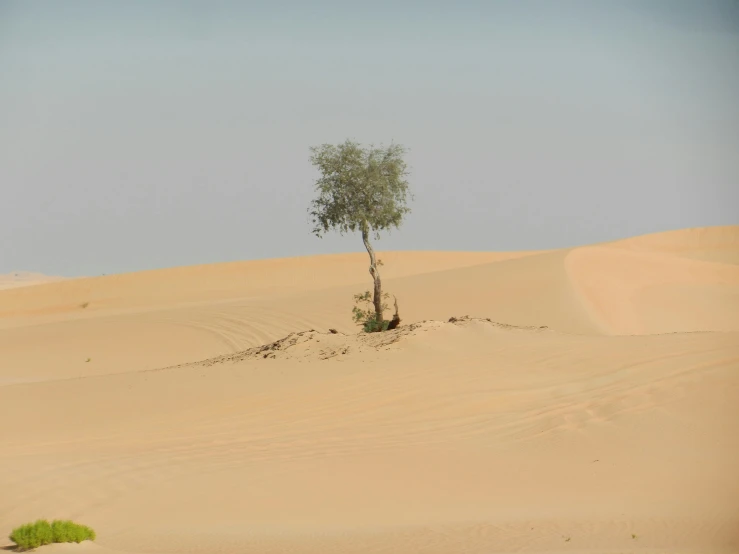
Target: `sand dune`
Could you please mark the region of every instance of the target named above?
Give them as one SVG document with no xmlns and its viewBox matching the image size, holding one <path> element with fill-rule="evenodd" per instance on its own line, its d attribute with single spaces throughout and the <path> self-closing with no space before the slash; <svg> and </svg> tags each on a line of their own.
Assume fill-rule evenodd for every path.
<svg viewBox="0 0 739 554">
<path fill-rule="evenodd" d="M 699 331 L 739 331 L 739 265 L 693 260 L 673 255 L 626 251 L 605 247 L 578 248 L 567 255 L 566 266 L 572 281 L 578 289 L 594 320 L 598 320 L 603 328 L 614 334 L 646 334 Z"/>
<path fill-rule="evenodd" d="M 691 259 L 739 264 L 739 226 L 718 226 L 716 227 L 692 228 L 652 234 L 630 238 L 609 243 L 609 246 L 635 251 L 648 252 L 664 254 L 672 254 Z"/>
<path fill-rule="evenodd" d="M 59 281 L 63 279 L 62 277 L 48 276 L 40 273 L 23 271 L 16 271 L 6 274 L 0 276 L 0 290 L 12 288 L 16 288 L 53 282 Z"/>
<path fill-rule="evenodd" d="M 32 316 L 34 323 L 56 318 L 66 320 L 76 315 L 83 316 L 91 312 L 118 313 L 128 310 L 150 310 L 204 302 L 266 297 L 353 284 L 367 284 L 367 255 L 363 253 L 263 260 L 183 267 L 69 280 L 34 288 L 4 292 L 0 309 L 0 320 L 12 317 Z M 384 264 L 383 273 L 388 279 L 527 256 L 537 252 L 488 253 L 484 252 L 386 252 L 379 255 Z"/>
<path fill-rule="evenodd" d="M 739 331 L 739 227 L 715 227 L 683 230 L 638 237 L 603 245 L 575 249 L 567 255 L 566 265 L 571 281 L 578 290 L 593 319 L 599 322 L 602 329 L 614 334 L 650 334 L 672 332 L 707 331 Z"/>
<path fill-rule="evenodd" d="M 566 552 L 611 553 L 739 553 L 739 265 L 739 226 L 678 231 L 559 251 L 511 254 L 383 253 L 385 285 L 399 297 L 404 326 L 381 335 L 358 335 L 350 319 L 351 295 L 368 287 L 365 256 L 358 254 L 212 265 L 74 280 L 0 291 L 0 419 L 7 423 L 0 432 L 0 523 L 4 530 L 38 517 L 75 519 L 96 528 L 96 544 L 58 545 L 42 549 L 93 553 L 200 552 L 318 553 L 411 552 L 440 553 Z"/>
</svg>

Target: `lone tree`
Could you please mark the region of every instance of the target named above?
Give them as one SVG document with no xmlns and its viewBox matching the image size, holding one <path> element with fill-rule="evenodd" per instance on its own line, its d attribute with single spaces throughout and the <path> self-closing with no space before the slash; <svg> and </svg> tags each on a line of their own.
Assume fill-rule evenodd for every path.
<svg viewBox="0 0 739 554">
<path fill-rule="evenodd" d="M 337 146 L 325 144 L 311 149 L 311 163 L 322 173 L 315 185 L 318 196 L 313 200 L 309 211 L 314 227 L 313 232 L 318 237 L 331 230 L 337 231 L 342 235 L 346 233 L 360 231 L 364 245 L 370 257 L 369 271 L 374 281 L 373 303 L 375 314 L 376 330 L 383 330 L 383 299 L 381 279 L 374 250 L 370 241 L 371 234 L 379 240 L 381 231 L 399 228 L 405 215 L 411 211 L 406 204 L 411 195 L 406 177 L 408 173 L 406 164 L 403 159 L 406 150 L 402 145 L 392 144 L 386 148 L 362 147 L 350 139 Z M 394 328 L 399 322 L 396 303 L 396 316 L 392 323 Z"/>
</svg>

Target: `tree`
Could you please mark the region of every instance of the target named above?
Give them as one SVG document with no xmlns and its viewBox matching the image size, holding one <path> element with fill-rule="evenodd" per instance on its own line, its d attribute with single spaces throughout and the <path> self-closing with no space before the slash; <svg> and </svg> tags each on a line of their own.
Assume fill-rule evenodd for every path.
<svg viewBox="0 0 739 554">
<path fill-rule="evenodd" d="M 399 144 L 392 144 L 386 148 L 362 147 L 351 140 L 337 146 L 325 144 L 311 149 L 311 162 L 321 174 L 315 185 L 317 196 L 312 202 L 309 212 L 314 226 L 313 233 L 318 237 L 331 230 L 344 234 L 359 231 L 370 259 L 369 271 L 374 281 L 373 303 L 376 323 L 382 328 L 384 310 L 381 277 L 378 268 L 379 264 L 370 240 L 371 234 L 378 241 L 381 232 L 400 227 L 406 214 L 411 213 L 406 201 L 412 198 L 406 178 L 408 174 L 407 166 L 403 159 L 406 149 Z"/>
</svg>

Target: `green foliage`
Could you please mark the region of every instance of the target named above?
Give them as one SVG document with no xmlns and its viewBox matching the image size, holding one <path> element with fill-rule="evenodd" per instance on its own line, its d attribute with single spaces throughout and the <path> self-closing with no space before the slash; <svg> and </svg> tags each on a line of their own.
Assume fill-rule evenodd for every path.
<svg viewBox="0 0 739 554">
<path fill-rule="evenodd" d="M 95 540 L 96 536 L 94 531 L 90 528 L 86 526 L 78 524 L 68 520 L 56 520 L 52 522 L 53 542 L 72 542 L 79 543 L 85 540 Z"/>
<path fill-rule="evenodd" d="M 23 525 L 13 530 L 9 537 L 11 541 L 15 543 L 22 549 L 26 550 L 36 548 L 43 545 L 51 544 L 53 536 L 51 526 L 47 520 L 37 520 L 36 522 Z"/>
<path fill-rule="evenodd" d="M 399 227 L 404 216 L 411 211 L 406 205 L 407 199 L 412 196 L 408 191 L 407 166 L 403 159 L 406 149 L 400 145 L 392 144 L 387 148 L 363 147 L 352 141 L 348 140 L 337 146 L 325 144 L 311 149 L 311 163 L 320 171 L 321 176 L 316 183 L 317 196 L 309 210 L 314 227 L 313 231 L 318 237 L 330 230 L 337 230 L 341 234 L 359 230 L 365 232 L 373 231 L 378 239 L 380 231 Z"/>
<path fill-rule="evenodd" d="M 95 540 L 96 536 L 94 531 L 89 527 L 65 520 L 55 520 L 51 523 L 41 519 L 35 522 L 23 525 L 13 530 L 9 537 L 21 550 L 27 550 L 54 543 L 74 542 L 79 543 L 85 540 Z"/>
<path fill-rule="evenodd" d="M 355 305 L 352 310 L 353 314 L 353 319 L 358 325 L 362 326 L 363 330 L 368 333 L 373 332 L 386 331 L 390 321 L 384 321 L 380 324 L 377 320 L 377 316 L 374 307 L 371 292 L 366 290 L 366 292 L 354 295 Z M 387 304 L 383 302 L 382 306 L 383 310 L 387 310 Z M 389 298 L 389 294 L 384 292 L 383 297 L 385 299 Z"/>
<path fill-rule="evenodd" d="M 363 331 L 367 333 L 380 332 L 387 331 L 390 321 L 386 320 L 383 320 L 382 324 L 378 324 L 376 314 L 374 313 L 364 321 L 362 325 Z"/>
</svg>

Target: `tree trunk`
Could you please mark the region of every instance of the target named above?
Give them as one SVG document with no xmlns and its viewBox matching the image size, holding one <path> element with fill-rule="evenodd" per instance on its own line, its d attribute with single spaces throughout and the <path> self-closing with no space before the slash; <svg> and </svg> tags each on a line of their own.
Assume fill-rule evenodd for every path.
<svg viewBox="0 0 739 554">
<path fill-rule="evenodd" d="M 375 254 L 369 239 L 369 230 L 366 224 L 362 229 L 362 236 L 365 247 L 369 255 L 371 263 L 369 271 L 373 278 L 374 282 L 373 303 L 375 308 L 376 320 L 381 329 L 383 321 L 382 293 L 381 282 L 381 278 L 378 269 Z"/>
</svg>

